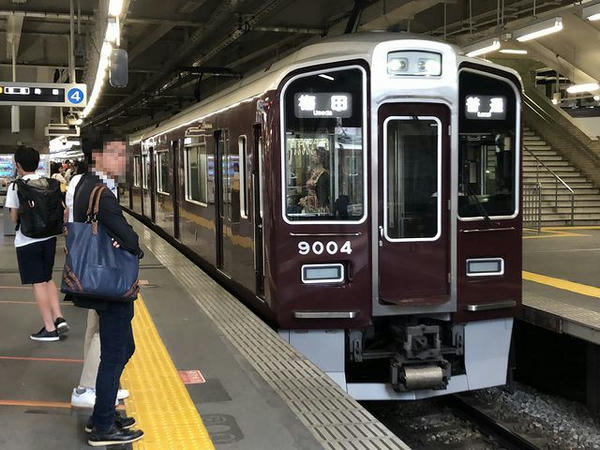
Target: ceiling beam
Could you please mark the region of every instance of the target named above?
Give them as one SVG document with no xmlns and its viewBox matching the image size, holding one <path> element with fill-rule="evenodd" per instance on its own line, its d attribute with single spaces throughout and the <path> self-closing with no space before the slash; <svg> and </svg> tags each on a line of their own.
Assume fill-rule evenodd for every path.
<svg viewBox="0 0 600 450">
<path fill-rule="evenodd" d="M 142 39 L 138 41 L 134 47 L 128 52 L 129 62 L 130 63 L 137 57 L 141 54 L 165 35 L 171 30 L 173 29 L 173 26 L 169 24 L 162 24 L 156 27 L 147 27 L 151 29 L 148 33 L 144 34 Z"/>
<path fill-rule="evenodd" d="M 24 17 L 23 15 L 18 13 L 7 16 L 6 27 L 7 31 L 6 36 L 6 48 L 7 58 L 11 58 L 14 56 L 15 61 L 18 56 L 19 52 L 19 48 Z"/>
<path fill-rule="evenodd" d="M 444 3 L 444 0 L 420 0 L 400 1 L 396 0 L 394 1 L 378 2 L 364 9 L 361 18 L 364 22 L 358 26 L 359 31 L 378 30 L 386 30 L 393 26 L 398 24 L 404 20 L 411 19 L 416 15 L 440 3 Z"/>
</svg>

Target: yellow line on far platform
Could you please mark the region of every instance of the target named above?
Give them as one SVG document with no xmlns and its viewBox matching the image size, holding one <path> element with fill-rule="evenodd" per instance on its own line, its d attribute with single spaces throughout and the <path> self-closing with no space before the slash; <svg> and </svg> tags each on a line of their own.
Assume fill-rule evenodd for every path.
<svg viewBox="0 0 600 450">
<path fill-rule="evenodd" d="M 541 232 L 546 234 L 522 236 L 522 239 L 538 239 L 547 238 L 568 237 L 584 237 L 590 235 L 576 233 L 572 233 L 564 231 L 554 230 L 545 228 L 541 228 Z M 529 231 L 531 230 L 526 230 Z"/>
<path fill-rule="evenodd" d="M 600 288 L 570 281 L 551 277 L 545 275 L 537 274 L 531 272 L 523 271 L 522 276 L 523 280 L 531 281 L 549 286 L 583 295 L 600 298 Z"/>
<path fill-rule="evenodd" d="M 135 316 L 133 320 L 133 331 L 136 344 L 136 351 L 126 367 L 121 379 L 123 386 L 130 391 L 130 396 L 125 401 L 126 413 L 135 417 L 139 427 L 145 434 L 143 439 L 133 444 L 133 448 L 139 450 L 192 450 L 215 449 L 197 410 L 187 391 L 140 295 L 135 303 Z"/>
</svg>

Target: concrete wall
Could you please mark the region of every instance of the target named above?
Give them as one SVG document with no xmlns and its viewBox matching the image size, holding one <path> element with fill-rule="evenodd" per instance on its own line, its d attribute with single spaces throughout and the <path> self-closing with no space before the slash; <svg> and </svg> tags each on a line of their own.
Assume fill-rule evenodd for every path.
<svg viewBox="0 0 600 450">
<path fill-rule="evenodd" d="M 573 119 L 578 127 L 586 132 L 586 134 L 593 136 L 600 137 L 600 117 L 577 117 Z"/>
</svg>

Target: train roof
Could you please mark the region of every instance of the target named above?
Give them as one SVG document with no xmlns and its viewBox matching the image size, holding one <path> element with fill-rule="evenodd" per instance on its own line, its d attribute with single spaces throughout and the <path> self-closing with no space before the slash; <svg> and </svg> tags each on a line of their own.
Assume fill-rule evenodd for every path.
<svg viewBox="0 0 600 450">
<path fill-rule="evenodd" d="M 452 50 L 458 54 L 460 51 L 458 47 L 434 38 L 425 38 L 421 35 L 405 33 L 373 32 L 363 32 L 330 37 L 307 45 L 276 62 L 262 71 L 257 72 L 243 79 L 224 90 L 209 97 L 189 107 L 159 124 L 129 135 L 129 142 L 134 145 L 142 140 L 156 136 L 197 121 L 246 101 L 252 100 L 268 91 L 276 89 L 284 77 L 291 71 L 308 66 L 354 59 L 363 59 L 370 62 L 374 48 L 383 42 L 396 41 L 424 41 L 432 43 L 442 49 Z M 479 63 L 491 66 L 500 67 L 498 65 L 477 59 Z M 463 58 L 467 60 L 476 60 L 473 58 Z"/>
</svg>

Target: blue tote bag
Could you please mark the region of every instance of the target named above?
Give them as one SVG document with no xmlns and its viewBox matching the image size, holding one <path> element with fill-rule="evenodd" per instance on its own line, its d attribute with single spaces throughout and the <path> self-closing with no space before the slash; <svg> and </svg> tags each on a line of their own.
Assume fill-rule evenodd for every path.
<svg viewBox="0 0 600 450">
<path fill-rule="evenodd" d="M 139 261 L 138 256 L 120 248 L 113 247 L 112 239 L 98 222 L 97 218 L 101 194 L 107 188 L 103 184 L 96 185 L 90 195 L 86 222 L 70 222 L 66 224 L 66 256 L 61 287 L 61 292 L 78 297 L 98 298 L 104 301 L 131 301 L 136 299 L 139 289 L 138 281 L 139 267 Z"/>
</svg>

